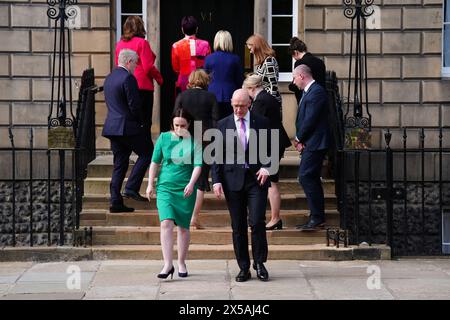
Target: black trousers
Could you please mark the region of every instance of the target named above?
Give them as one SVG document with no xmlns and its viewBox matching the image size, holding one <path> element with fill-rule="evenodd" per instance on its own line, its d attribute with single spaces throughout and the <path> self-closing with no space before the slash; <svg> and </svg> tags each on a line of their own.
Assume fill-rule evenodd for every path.
<svg viewBox="0 0 450 320">
<path fill-rule="evenodd" d="M 139 192 L 143 180 L 151 161 L 153 149 L 153 144 L 150 135 L 144 134 L 132 136 L 125 136 L 109 137 L 114 158 L 114 167 L 110 186 L 111 200 L 111 205 L 118 205 L 123 204 L 123 199 L 121 193 L 121 189 L 129 164 L 129 158 L 132 152 L 136 153 L 139 156 L 128 179 L 125 190 L 129 190 Z"/>
<path fill-rule="evenodd" d="M 299 181 L 303 188 L 306 196 L 309 209 L 311 214 L 310 218 L 314 222 L 321 222 L 325 221 L 324 202 L 324 194 L 320 177 L 323 161 L 328 150 L 311 151 L 303 151 L 299 171 Z"/>
<path fill-rule="evenodd" d="M 240 269 L 245 270 L 250 270 L 250 260 L 248 248 L 248 225 L 250 225 L 251 231 L 251 242 L 253 259 L 255 263 L 263 263 L 267 261 L 268 249 L 268 245 L 266 235 L 265 218 L 267 203 L 268 187 L 260 187 L 253 173 L 249 170 L 247 170 L 243 189 L 239 191 L 230 191 L 224 190 L 227 203 L 230 212 L 233 234 L 233 243 L 235 255 Z"/>
<path fill-rule="evenodd" d="M 144 126 L 145 132 L 150 132 L 152 123 L 153 104 L 154 102 L 154 91 L 144 90 L 139 90 L 141 101 L 142 99 L 142 112 L 143 116 L 142 123 Z"/>
</svg>

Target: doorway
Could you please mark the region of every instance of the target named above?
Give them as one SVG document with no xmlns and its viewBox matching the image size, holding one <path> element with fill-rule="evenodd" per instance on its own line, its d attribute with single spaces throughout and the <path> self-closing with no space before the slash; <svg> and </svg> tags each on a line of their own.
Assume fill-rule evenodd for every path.
<svg viewBox="0 0 450 320">
<path fill-rule="evenodd" d="M 170 129 L 170 120 L 174 105 L 175 99 L 175 87 L 176 75 L 172 69 L 171 62 L 171 48 L 173 43 L 183 38 L 184 36 L 181 31 L 181 20 L 183 16 L 192 15 L 197 19 L 199 26 L 198 38 L 208 41 L 213 52 L 213 42 L 216 32 L 220 30 L 228 30 L 231 34 L 233 38 L 234 52 L 239 55 L 243 64 L 245 61 L 246 50 L 245 41 L 253 33 L 254 19 L 254 0 L 165 0 L 160 2 L 160 6 L 161 20 L 160 24 L 161 46 L 160 52 L 161 70 L 164 80 L 164 84 L 161 88 L 160 115 L 160 123 L 161 133 Z M 244 69 L 248 69 L 248 61 L 246 66 L 243 65 Z"/>
</svg>

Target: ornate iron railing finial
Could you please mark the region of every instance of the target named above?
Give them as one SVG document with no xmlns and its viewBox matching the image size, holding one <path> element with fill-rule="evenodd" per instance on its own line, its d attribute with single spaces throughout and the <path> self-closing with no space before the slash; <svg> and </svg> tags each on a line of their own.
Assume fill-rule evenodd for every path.
<svg viewBox="0 0 450 320">
<path fill-rule="evenodd" d="M 366 19 L 374 13 L 373 4 L 374 0 L 343 0 L 344 8 L 344 16 L 351 20 L 350 59 L 348 81 L 348 90 L 347 109 L 344 117 L 346 133 L 346 147 L 366 148 L 370 146 L 371 115 L 369 111 L 368 102 L 367 62 Z M 350 106 L 353 102 L 353 111 L 350 116 Z M 351 99 L 351 90 L 353 86 L 353 99 Z"/>
</svg>

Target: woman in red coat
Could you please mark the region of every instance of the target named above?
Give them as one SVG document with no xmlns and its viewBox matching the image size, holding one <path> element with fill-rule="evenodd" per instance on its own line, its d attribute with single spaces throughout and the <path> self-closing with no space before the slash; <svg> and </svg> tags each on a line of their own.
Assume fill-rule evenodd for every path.
<svg viewBox="0 0 450 320">
<path fill-rule="evenodd" d="M 129 16 L 126 20 L 123 26 L 123 34 L 120 41 L 116 44 L 115 63 L 117 65 L 119 52 L 123 49 L 130 49 L 138 53 L 139 59 L 134 74 L 137 81 L 143 106 L 144 126 L 147 132 L 150 132 L 152 120 L 154 85 L 153 79 L 160 85 L 162 85 L 163 81 L 161 74 L 154 64 L 156 56 L 145 37 L 146 33 L 142 19 L 137 16 Z"/>
</svg>

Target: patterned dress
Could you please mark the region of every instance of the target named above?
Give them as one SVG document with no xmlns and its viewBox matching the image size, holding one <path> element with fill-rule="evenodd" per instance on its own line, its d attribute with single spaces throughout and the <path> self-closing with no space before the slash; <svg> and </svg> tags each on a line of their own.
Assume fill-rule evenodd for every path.
<svg viewBox="0 0 450 320">
<path fill-rule="evenodd" d="M 186 36 L 185 38 L 173 44 L 171 55 L 172 66 L 174 71 L 179 75 L 175 86 L 182 91 L 186 90 L 190 73 L 195 70 L 204 66 L 205 59 L 211 52 L 210 46 L 208 41 L 198 39 L 194 36 Z"/>
<path fill-rule="evenodd" d="M 273 56 L 268 56 L 261 65 L 256 65 L 256 73 L 261 76 L 262 76 L 263 80 L 263 88 L 269 93 L 277 99 L 281 106 L 282 99 L 280 94 L 278 88 L 279 68 L 277 60 Z"/>
</svg>

